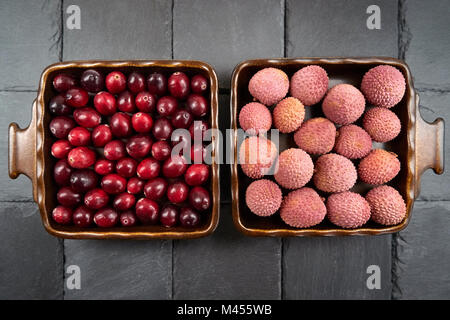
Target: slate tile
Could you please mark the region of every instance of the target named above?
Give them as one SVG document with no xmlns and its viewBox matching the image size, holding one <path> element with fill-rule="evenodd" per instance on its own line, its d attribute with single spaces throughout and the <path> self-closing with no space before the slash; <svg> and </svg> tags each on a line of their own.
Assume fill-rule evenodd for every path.
<svg viewBox="0 0 450 320">
<path fill-rule="evenodd" d="M 43 227 L 37 205 L 33 203 L 9 202 L 0 202 L 0 214 L 2 218 L 0 225 L 1 244 L 0 249 L 0 299 L 63 299 L 63 259 L 62 242 L 48 234 Z"/>
<path fill-rule="evenodd" d="M 394 299 L 450 299 L 450 275 L 448 266 L 450 262 L 450 252 L 448 249 L 448 245 L 450 238 L 449 228 L 450 224 L 450 202 L 446 201 L 434 201 L 430 202 L 416 201 L 411 220 L 407 228 L 400 232 L 397 238 L 397 259 L 393 261 L 395 269 L 397 286 L 393 292 Z"/>
<path fill-rule="evenodd" d="M 280 287 L 280 238 L 254 238 L 245 236 L 238 232 L 233 225 L 230 205 L 226 204 L 221 206 L 221 219 L 217 230 L 210 237 L 193 240 L 174 241 L 174 299 L 280 299 Z"/>
<path fill-rule="evenodd" d="M 104 0 L 98 1 L 76 0 L 64 3 L 65 9 L 70 5 L 79 5 L 81 13 L 81 30 L 69 30 L 65 23 L 64 30 L 64 47 L 63 54 L 64 60 L 87 59 L 171 59 L 171 1 L 157 0 L 148 1 L 140 0 L 123 1 L 119 0 Z M 104 12 L 107 7 L 107 13 Z"/>
<path fill-rule="evenodd" d="M 60 23 L 61 19 L 60 8 L 60 1 L 54 1 L 40 0 L 34 1 L 18 0 L 16 1 L 2 1 L 0 4 L 0 20 L 2 24 L 0 31 L 0 42 L 2 45 L 0 52 L 0 69 L 4 75 L 0 80 L 0 90 L 37 90 L 39 78 L 41 73 L 45 67 L 59 60 L 60 48 L 58 44 L 58 40 L 60 35 Z"/>
<path fill-rule="evenodd" d="M 265 0 L 257 2 L 233 0 L 229 1 L 211 0 L 197 0 L 193 1 L 179 0 L 174 0 L 174 12 L 173 47 L 175 59 L 192 59 L 206 61 L 214 67 L 218 74 L 221 88 L 229 88 L 232 70 L 241 61 L 253 58 L 282 57 L 284 50 L 283 12 L 284 8 L 284 1 L 276 0 Z"/>
<path fill-rule="evenodd" d="M 171 272 L 172 250 L 171 241 L 135 241 L 105 240 L 64 240 L 65 254 L 65 270 L 72 265 L 80 267 L 81 281 L 81 289 L 70 289 L 64 284 L 65 299 L 171 299 Z"/>
</svg>

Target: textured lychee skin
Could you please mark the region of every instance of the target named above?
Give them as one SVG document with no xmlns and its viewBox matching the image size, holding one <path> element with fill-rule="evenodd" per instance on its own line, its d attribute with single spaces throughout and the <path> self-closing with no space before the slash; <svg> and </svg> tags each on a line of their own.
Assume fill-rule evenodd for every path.
<svg viewBox="0 0 450 320">
<path fill-rule="evenodd" d="M 239 162 L 244 173 L 249 177 L 255 179 L 261 178 L 268 173 L 273 164 L 278 152 L 277 148 L 273 142 L 262 137 L 253 136 L 244 140 L 240 147 L 239 156 Z"/>
<path fill-rule="evenodd" d="M 347 84 L 338 84 L 329 90 L 322 104 L 322 109 L 326 117 L 333 122 L 337 124 L 344 125 L 351 124 L 361 117 L 365 108 L 365 99 L 362 93 L 358 89 L 351 85 Z"/>
<path fill-rule="evenodd" d="M 257 100 L 265 105 L 270 106 L 278 102 L 285 97 L 289 89 L 289 79 L 287 75 L 282 70 L 275 68 L 264 68 L 253 75 L 249 82 L 248 88 L 251 95 Z"/>
<path fill-rule="evenodd" d="M 270 130 L 272 123 L 272 118 L 271 113 L 266 106 L 260 103 L 252 102 L 247 104 L 240 110 L 239 117 L 239 121 L 241 128 L 250 134 L 258 134 Z"/>
<path fill-rule="evenodd" d="M 246 193 L 246 203 L 249 209 L 256 215 L 265 217 L 274 214 L 280 208 L 282 201 L 282 194 L 281 190 L 277 184 L 272 181 L 264 179 L 253 181 L 247 188 Z"/>
<path fill-rule="evenodd" d="M 298 129 L 301 125 L 304 119 L 305 115 L 305 109 L 302 103 L 297 99 L 292 97 L 288 97 L 280 101 L 276 106 L 273 111 L 273 119 L 275 127 L 282 133 L 290 133 Z"/>
<path fill-rule="evenodd" d="M 371 212 L 369 204 L 361 195 L 353 192 L 347 191 L 348 192 L 336 193 L 329 196 L 326 203 L 328 219 L 334 224 L 343 228 L 350 229 L 361 227 L 363 225 L 368 221 L 371 215 Z"/>
<path fill-rule="evenodd" d="M 361 85 L 361 89 L 368 101 L 372 104 L 379 107 L 391 108 L 400 102 L 404 95 L 406 87 L 405 79 L 402 73 L 397 68 L 387 65 L 379 65 L 369 70 L 363 77 Z"/>
<path fill-rule="evenodd" d="M 406 206 L 405 202 L 403 198 L 397 190 L 392 187 L 385 185 L 376 187 L 368 192 L 366 196 L 366 199 L 369 204 L 371 208 L 371 219 L 377 223 L 384 225 L 395 225 L 400 223 L 405 218 L 406 214 Z"/>
<path fill-rule="evenodd" d="M 298 99 L 305 105 L 309 106 L 319 103 L 325 95 L 327 91 L 329 81 L 328 76 L 326 72 L 322 67 L 315 65 L 311 65 L 302 68 L 299 70 L 292 76 L 290 84 L 290 95 Z"/>
<path fill-rule="evenodd" d="M 348 159 L 338 154 L 330 153 L 331 154 L 326 154 L 319 157 L 315 164 L 314 175 L 313 180 L 315 185 L 319 190 L 330 193 L 346 191 L 353 187 L 357 179 L 357 172 L 352 162 Z"/>
<path fill-rule="evenodd" d="M 293 227 L 300 228 L 307 228 L 319 224 L 324 218 L 327 212 L 325 204 L 316 191 L 307 187 L 306 187 L 290 192 L 283 200 L 280 211 L 280 216 L 285 223 Z"/>
<path fill-rule="evenodd" d="M 302 187 L 311 180 L 314 170 L 314 164 L 309 154 L 302 150 L 297 148 L 291 148 L 283 151 L 279 156 L 277 164 L 277 169 L 274 176 L 276 181 L 283 187 L 287 189 L 297 189 Z"/>
<path fill-rule="evenodd" d="M 343 126 L 338 130 L 338 134 L 336 140 L 335 151 L 339 154 L 349 159 L 359 159 L 364 157 L 368 155 L 372 148 L 372 140 L 368 133 L 363 129 L 356 125 L 350 124 L 352 125 Z"/>
<path fill-rule="evenodd" d="M 379 185 L 387 183 L 391 180 L 399 173 L 400 169 L 400 162 L 396 154 L 382 149 L 373 150 L 363 159 L 361 161 L 358 168 L 358 173 L 359 177 L 363 182 L 374 185 Z"/>
<path fill-rule="evenodd" d="M 336 133 L 336 127 L 332 122 L 325 118 L 312 118 L 303 123 L 301 127 L 295 132 L 294 136 L 294 140 L 298 147 L 310 154 L 317 154 L 315 155 L 324 154 L 330 152 L 333 148 L 335 143 Z"/>
<path fill-rule="evenodd" d="M 387 142 L 392 140 L 398 136 L 401 130 L 401 123 L 399 119 L 395 113 L 390 110 L 386 108 L 380 107 L 370 108 L 364 115 L 363 120 L 363 128 L 367 131 L 374 141 L 381 142 Z"/>
</svg>

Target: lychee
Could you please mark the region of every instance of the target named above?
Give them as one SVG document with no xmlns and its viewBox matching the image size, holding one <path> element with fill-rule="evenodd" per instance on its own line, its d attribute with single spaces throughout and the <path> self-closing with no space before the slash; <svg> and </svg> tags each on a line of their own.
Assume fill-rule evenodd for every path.
<svg viewBox="0 0 450 320">
<path fill-rule="evenodd" d="M 298 99 L 291 97 L 289 97 L 282 100 L 278 103 L 274 109 L 273 114 L 273 119 L 275 127 L 283 133 L 289 133 L 294 131 L 298 129 L 301 125 L 304 119 L 305 115 L 305 109 L 302 103 Z"/>
<path fill-rule="evenodd" d="M 263 179 L 254 181 L 247 187 L 245 200 L 248 207 L 252 212 L 259 216 L 269 216 L 275 213 L 280 207 L 282 200 L 282 194 L 281 190 L 277 184 L 267 179 Z"/>
<path fill-rule="evenodd" d="M 319 190 L 332 193 L 346 191 L 353 187 L 357 179 L 357 172 L 354 165 L 349 159 L 337 154 L 332 153 L 330 154 L 326 154 L 319 157 L 315 164 L 314 175 L 313 180 L 315 185 Z"/>
<path fill-rule="evenodd" d="M 251 178 L 256 179 L 261 178 L 268 173 L 273 164 L 278 152 L 277 148 L 273 142 L 263 137 L 252 136 L 244 140 L 240 147 L 239 160 L 241 167 L 244 173 Z"/>
<path fill-rule="evenodd" d="M 401 222 L 405 218 L 406 214 L 406 205 L 404 200 L 398 191 L 392 187 L 386 185 L 382 185 L 373 189 L 369 191 L 365 197 L 371 208 L 371 219 L 376 222 L 383 225 L 395 225 Z"/>
<path fill-rule="evenodd" d="M 338 84 L 329 90 L 322 104 L 322 109 L 326 117 L 333 122 L 337 124 L 344 125 L 350 124 L 356 121 L 363 114 L 365 107 L 365 100 L 363 94 L 355 87 L 349 84 Z"/>
<path fill-rule="evenodd" d="M 372 150 L 364 159 L 361 160 L 358 169 L 358 174 L 361 180 L 366 183 L 374 185 L 380 185 L 386 183 L 391 180 L 399 173 L 400 169 L 400 162 L 398 158 L 397 154 L 381 149 Z"/>
<path fill-rule="evenodd" d="M 369 220 L 371 213 L 369 203 L 359 194 L 348 191 L 347 190 L 346 192 L 336 193 L 329 196 L 326 203 L 328 219 L 334 224 L 343 228 L 357 228 L 362 226 Z"/>
<path fill-rule="evenodd" d="M 340 127 L 338 131 L 338 135 L 336 139 L 335 151 L 339 154 L 347 158 L 352 159 L 357 159 L 365 157 L 372 149 L 372 140 L 368 133 L 365 130 L 358 126 L 352 124 Z"/>
<path fill-rule="evenodd" d="M 250 134 L 258 134 L 270 130 L 272 123 L 272 118 L 271 113 L 266 106 L 260 103 L 252 102 L 247 104 L 240 110 L 239 117 L 239 121 L 241 128 Z"/>
<path fill-rule="evenodd" d="M 322 67 L 315 65 L 311 65 L 302 68 L 299 70 L 292 76 L 290 84 L 290 92 L 291 96 L 296 98 L 300 100 L 304 105 L 310 106 L 318 103 L 324 97 L 326 93 L 328 88 L 328 84 L 329 80 L 326 71 Z"/>
<path fill-rule="evenodd" d="M 324 154 L 329 152 L 332 150 L 335 143 L 336 133 L 336 127 L 332 122 L 325 118 L 319 118 L 310 119 L 303 123 L 301 127 L 295 132 L 294 137 L 295 142 L 298 147 L 311 154 Z"/>
<path fill-rule="evenodd" d="M 314 166 L 312 159 L 305 151 L 297 148 L 291 148 L 283 151 L 279 156 L 277 164 L 278 164 L 274 177 L 277 182 L 283 187 L 289 189 L 295 189 L 303 187 L 307 183 L 309 182 L 313 174 Z"/>
<path fill-rule="evenodd" d="M 265 68 L 259 71 L 253 75 L 249 82 L 248 88 L 251 95 L 257 100 L 265 105 L 270 106 L 278 102 L 285 97 L 289 89 L 289 79 L 285 72 L 279 69 L 270 67 L 272 68 Z"/>
<path fill-rule="evenodd" d="M 400 132 L 401 128 L 401 124 L 399 119 L 395 113 L 388 109 L 381 107 L 370 108 L 364 115 L 363 120 L 363 125 L 365 130 L 367 131 L 374 141 L 381 142 L 387 142 L 392 140 L 397 137 Z"/>
</svg>

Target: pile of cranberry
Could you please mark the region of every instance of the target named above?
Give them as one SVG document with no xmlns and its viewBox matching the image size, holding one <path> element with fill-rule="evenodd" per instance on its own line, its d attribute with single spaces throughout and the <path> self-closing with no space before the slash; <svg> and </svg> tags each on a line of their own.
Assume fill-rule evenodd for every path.
<svg viewBox="0 0 450 320">
<path fill-rule="evenodd" d="M 50 100 L 48 107 L 52 117 L 49 128 L 56 139 L 51 148 L 52 156 L 58 159 L 54 167 L 54 179 L 59 188 L 57 194 L 58 205 L 52 212 L 53 219 L 57 224 L 85 227 L 93 225 L 104 227 L 158 224 L 168 227 L 179 225 L 186 227 L 194 227 L 200 224 L 202 217 L 211 205 L 210 193 L 203 187 L 209 179 L 209 166 L 203 163 L 205 149 L 201 143 L 193 142 L 189 154 L 181 153 L 172 155 L 172 148 L 179 143 L 186 143 L 185 135 L 172 136 L 173 129 L 181 128 L 189 130 L 191 139 L 200 136 L 208 129 L 208 123 L 205 119 L 209 112 L 207 79 L 201 74 L 194 75 L 191 79 L 183 72 L 172 73 L 168 78 L 163 73 L 155 72 L 145 77 L 141 72 L 132 72 L 126 76 L 122 71 L 113 71 L 105 76 L 99 70 L 89 69 L 83 72 L 79 78 L 63 73 L 56 75 L 53 80 L 53 87 L 59 93 Z"/>
</svg>

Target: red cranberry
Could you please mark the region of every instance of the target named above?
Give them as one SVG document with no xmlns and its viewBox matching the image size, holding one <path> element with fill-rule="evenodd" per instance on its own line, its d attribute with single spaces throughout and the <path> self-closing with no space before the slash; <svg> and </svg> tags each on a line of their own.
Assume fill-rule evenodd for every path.
<svg viewBox="0 0 450 320">
<path fill-rule="evenodd" d="M 58 140 L 52 144 L 51 150 L 51 154 L 56 158 L 61 159 L 66 157 L 72 148 L 71 144 L 66 140 Z"/>
<path fill-rule="evenodd" d="M 132 194 L 138 194 L 142 192 L 144 187 L 144 181 L 136 177 L 132 177 L 134 178 L 129 179 L 127 185 L 127 192 L 128 192 Z"/>
<path fill-rule="evenodd" d="M 150 180 L 146 183 L 144 187 L 144 191 L 145 197 L 155 201 L 162 199 L 165 195 L 167 191 L 168 183 L 166 180 L 160 177 L 156 177 L 156 178 Z"/>
<path fill-rule="evenodd" d="M 84 198 L 84 204 L 89 208 L 95 210 L 97 210 L 106 206 L 109 201 L 109 197 L 107 193 L 103 190 L 99 188 L 97 188 L 91 190 L 87 192 Z"/>
<path fill-rule="evenodd" d="M 171 227 L 176 225 L 178 221 L 178 215 L 179 217 L 178 209 L 175 205 L 168 204 L 161 209 L 160 214 L 160 223 L 166 227 Z"/>
<path fill-rule="evenodd" d="M 196 210 L 203 211 L 207 210 L 210 206 L 211 202 L 209 193 L 205 188 L 198 186 L 195 187 L 190 190 L 189 195 L 189 202 Z"/>
<path fill-rule="evenodd" d="M 55 76 L 53 80 L 53 87 L 59 92 L 65 92 L 72 88 L 76 86 L 76 81 L 74 77 L 70 75 L 62 73 Z"/>
<path fill-rule="evenodd" d="M 203 164 L 192 164 L 186 171 L 185 176 L 185 180 L 188 185 L 193 186 L 198 186 L 204 183 L 208 180 L 209 176 L 209 168 L 207 165 Z"/>
<path fill-rule="evenodd" d="M 83 72 L 80 79 L 80 83 L 83 88 L 84 89 L 90 92 L 94 93 L 103 90 L 105 80 L 103 74 L 96 70 L 92 69 L 88 69 Z"/>
<path fill-rule="evenodd" d="M 170 178 L 175 178 L 181 176 L 186 171 L 187 167 L 186 160 L 181 156 L 173 156 L 165 160 L 165 161 L 162 167 L 162 172 L 165 177 Z"/>
<path fill-rule="evenodd" d="M 72 166 L 71 168 L 67 160 L 68 159 L 61 159 L 55 164 L 54 169 L 54 179 L 56 183 L 60 186 L 64 186 L 69 185 L 70 181 L 70 177 L 73 171 Z"/>
<path fill-rule="evenodd" d="M 98 178 L 96 174 L 93 170 L 89 169 L 80 169 L 82 170 L 77 170 L 72 173 L 71 176 L 70 181 L 71 187 L 75 192 L 80 193 L 84 193 L 96 187 L 98 182 Z"/>
<path fill-rule="evenodd" d="M 94 98 L 94 106 L 97 111 L 101 114 L 106 116 L 114 114 L 116 111 L 116 99 L 111 93 L 104 91 L 101 92 L 97 93 Z"/>
<path fill-rule="evenodd" d="M 102 178 L 101 185 L 102 189 L 109 194 L 118 194 L 124 192 L 126 189 L 127 182 L 126 179 L 121 176 L 117 174 L 108 174 Z"/>
<path fill-rule="evenodd" d="M 152 144 L 151 153 L 153 157 L 154 158 L 159 161 L 163 161 L 167 159 L 170 156 L 171 152 L 171 148 L 170 144 L 166 141 L 162 140 L 163 141 L 158 141 Z"/>
<path fill-rule="evenodd" d="M 133 211 L 131 210 L 130 210 L 120 213 L 119 219 L 122 226 L 127 227 L 136 225 L 137 221 L 136 217 Z"/>
<path fill-rule="evenodd" d="M 153 136 L 158 140 L 167 140 L 169 139 L 171 135 L 173 130 L 172 126 L 170 122 L 167 118 L 160 118 L 155 120 L 152 131 Z"/>
<path fill-rule="evenodd" d="M 139 134 L 134 136 L 129 139 L 126 145 L 126 150 L 127 152 L 131 157 L 139 159 L 139 158 L 143 158 L 148 155 L 152 146 L 152 142 L 151 138 L 147 135 L 141 134 Z"/>
<path fill-rule="evenodd" d="M 100 159 L 95 163 L 94 168 L 95 172 L 101 175 L 106 175 L 112 173 L 114 170 L 114 162 L 110 160 L 104 159 Z"/>
<path fill-rule="evenodd" d="M 203 140 L 205 133 L 209 128 L 209 126 L 207 122 L 202 120 L 195 120 L 191 125 L 189 128 L 189 132 L 191 136 L 194 141 L 203 141 Z"/>
<path fill-rule="evenodd" d="M 120 111 L 124 112 L 131 113 L 135 112 L 136 108 L 135 103 L 135 99 L 133 95 L 133 94 L 128 91 L 124 91 L 118 96 L 117 101 L 117 106 Z"/>
<path fill-rule="evenodd" d="M 200 215 L 193 209 L 189 207 L 183 207 L 185 208 L 181 208 L 179 218 L 180 224 L 184 227 L 193 227 L 197 226 L 200 222 Z"/>
<path fill-rule="evenodd" d="M 185 73 L 181 72 L 175 72 L 169 77 L 168 82 L 168 87 L 170 94 L 174 97 L 178 99 L 185 99 L 188 95 L 190 91 L 190 86 L 189 79 Z"/>
<path fill-rule="evenodd" d="M 172 120 L 172 125 L 176 128 L 182 128 L 187 129 L 191 125 L 193 121 L 193 117 L 191 113 L 190 113 L 186 110 L 177 110 L 172 117 L 171 122 Z"/>
<path fill-rule="evenodd" d="M 103 208 L 98 211 L 94 216 L 94 221 L 97 226 L 106 228 L 115 226 L 118 222 L 119 220 L 119 216 L 117 212 L 111 208 Z"/>
<path fill-rule="evenodd" d="M 193 76 L 191 80 L 191 88 L 192 92 L 200 94 L 206 91 L 208 87 L 208 82 L 206 78 L 202 75 L 200 74 L 196 74 L 198 75 Z"/>
<path fill-rule="evenodd" d="M 129 115 L 124 113 L 118 112 L 120 113 L 115 113 L 111 118 L 109 124 L 113 135 L 119 138 L 129 137 L 132 133 L 131 119 Z"/>
<path fill-rule="evenodd" d="M 125 143 L 120 140 L 115 140 L 108 142 L 104 147 L 104 157 L 109 160 L 118 160 L 126 156 Z"/>
<path fill-rule="evenodd" d="M 154 224 L 158 222 L 159 214 L 159 208 L 158 204 L 154 201 L 146 198 L 141 198 L 136 202 L 135 211 L 137 217 L 140 221 L 141 223 L 146 224 Z"/>
<path fill-rule="evenodd" d="M 52 217 L 55 222 L 62 225 L 67 225 L 71 223 L 72 219 L 72 209 L 67 207 L 62 206 L 58 206 L 52 210 Z"/>
<path fill-rule="evenodd" d="M 122 158 L 116 162 L 116 172 L 123 177 L 128 178 L 135 176 L 137 165 L 137 161 L 131 158 Z"/>
<path fill-rule="evenodd" d="M 71 166 L 78 169 L 87 168 L 91 166 L 95 163 L 96 157 L 96 156 L 95 152 L 87 147 L 81 146 L 83 147 L 77 147 L 71 150 L 68 155 L 68 161 Z"/>
<path fill-rule="evenodd" d="M 144 112 L 149 113 L 154 111 L 156 103 L 156 97 L 152 94 L 148 92 L 141 92 L 136 96 L 135 100 L 135 104 L 138 109 L 142 112 Z"/>
<path fill-rule="evenodd" d="M 152 158 L 146 158 L 140 162 L 137 168 L 137 176 L 142 179 L 146 180 L 151 179 L 157 177 L 160 171 L 160 165 L 158 161 Z"/>
<path fill-rule="evenodd" d="M 98 126 L 93 129 L 91 137 L 93 145 L 96 147 L 102 147 L 112 140 L 112 133 L 110 128 L 108 124 L 103 124 Z"/>
<path fill-rule="evenodd" d="M 196 142 L 192 144 L 191 148 L 190 159 L 192 163 L 194 163 L 199 164 L 203 162 L 206 156 L 206 150 L 201 143 Z"/>
<path fill-rule="evenodd" d="M 168 186 L 167 191 L 167 199 L 173 203 L 179 203 L 183 202 L 188 198 L 189 190 L 188 186 L 183 182 L 179 181 L 173 183 Z"/>
<path fill-rule="evenodd" d="M 87 91 L 83 89 L 79 88 L 72 88 L 67 91 L 65 95 L 65 99 L 67 104 L 72 107 L 76 107 L 76 108 L 85 106 L 88 102 L 89 100 L 89 96 Z"/>
<path fill-rule="evenodd" d="M 57 193 L 57 199 L 60 204 L 64 206 L 71 207 L 78 205 L 81 201 L 81 194 L 75 192 L 69 187 L 62 187 Z"/>
<path fill-rule="evenodd" d="M 135 202 L 135 196 L 129 193 L 125 192 L 120 194 L 119 194 L 114 198 L 113 205 L 115 209 L 122 211 L 128 210 L 134 206 Z"/>
<path fill-rule="evenodd" d="M 178 106 L 178 102 L 174 97 L 170 96 L 164 96 L 158 100 L 156 108 L 157 108 L 157 112 L 162 116 L 169 116 L 171 115 L 177 110 Z"/>
<path fill-rule="evenodd" d="M 137 132 L 142 133 L 146 133 L 150 132 L 153 124 L 153 120 L 151 116 L 149 114 L 141 112 L 138 112 L 132 116 L 132 123 L 133 129 Z"/>
<path fill-rule="evenodd" d="M 209 110 L 208 102 L 207 101 L 202 95 L 197 94 L 193 94 L 189 95 L 186 105 L 187 108 L 194 116 L 199 117 L 205 116 Z"/>
<path fill-rule="evenodd" d="M 78 226 L 79 227 L 87 227 L 91 225 L 93 220 L 93 216 L 94 214 L 92 210 L 87 207 L 83 205 L 77 208 L 73 213 L 73 217 L 72 218 L 74 225 Z"/>
<path fill-rule="evenodd" d="M 70 118 L 66 116 L 58 116 L 54 118 L 53 118 L 49 125 L 49 128 L 51 132 L 55 137 L 59 139 L 66 139 L 70 131 L 71 130 L 76 126 L 75 122 Z"/>
<path fill-rule="evenodd" d="M 49 103 L 49 109 L 50 113 L 54 115 L 61 116 L 70 115 L 72 112 L 73 108 L 66 104 L 65 100 L 65 96 L 61 94 L 59 94 L 51 99 Z"/>
<path fill-rule="evenodd" d="M 130 91 L 134 93 L 137 93 L 145 90 L 146 85 L 144 76 L 140 73 L 136 72 L 132 72 L 128 77 L 127 84 Z"/>
<path fill-rule="evenodd" d="M 155 94 L 159 96 L 161 96 L 165 94 L 167 90 L 167 80 L 165 76 L 163 74 L 159 73 L 153 73 L 148 76 L 147 80 L 147 84 L 148 90 L 150 93 Z"/>
<path fill-rule="evenodd" d="M 106 76 L 106 87 L 109 92 L 113 94 L 117 94 L 125 90 L 126 88 L 126 79 L 125 75 L 121 72 L 117 71 L 113 71 Z"/>
<path fill-rule="evenodd" d="M 74 146 L 86 146 L 90 143 L 91 137 L 91 132 L 85 128 L 83 127 L 75 127 L 69 132 L 68 137 L 68 141 Z"/>
<path fill-rule="evenodd" d="M 75 120 L 80 126 L 88 128 L 93 128 L 99 125 L 101 121 L 101 117 L 99 113 L 95 110 L 94 109 L 89 107 L 84 107 L 86 108 L 76 109 L 73 114 Z"/>
</svg>

